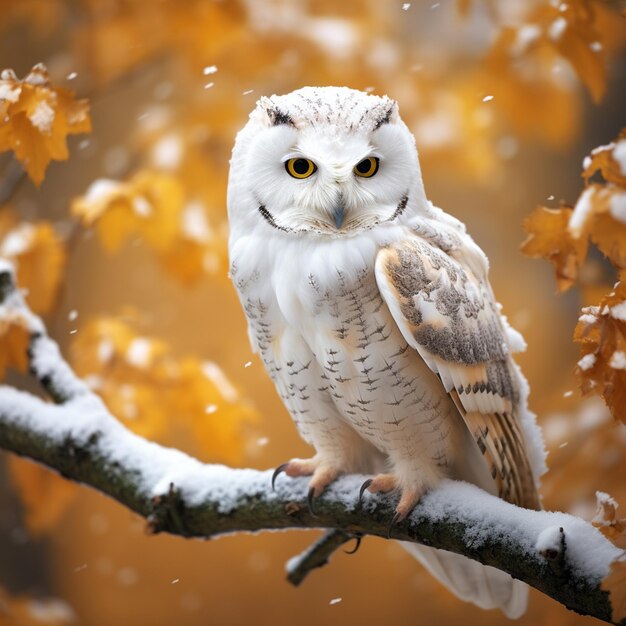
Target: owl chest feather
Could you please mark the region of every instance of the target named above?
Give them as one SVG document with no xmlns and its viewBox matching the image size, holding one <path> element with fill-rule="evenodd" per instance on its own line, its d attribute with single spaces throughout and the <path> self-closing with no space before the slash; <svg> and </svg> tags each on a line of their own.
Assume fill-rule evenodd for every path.
<svg viewBox="0 0 626 626">
<path fill-rule="evenodd" d="M 438 380 L 415 351 L 409 347 L 395 323 L 379 291 L 374 274 L 375 251 L 368 247 L 361 255 L 352 256 L 347 263 L 344 254 L 332 250 L 316 259 L 303 255 L 293 256 L 282 268 L 280 281 L 264 281 L 260 278 L 246 285 L 237 282 L 249 322 L 251 336 L 282 398 L 305 439 L 331 415 L 338 416 L 379 449 L 387 453 L 400 447 L 413 454 L 448 437 L 454 407 Z"/>
</svg>

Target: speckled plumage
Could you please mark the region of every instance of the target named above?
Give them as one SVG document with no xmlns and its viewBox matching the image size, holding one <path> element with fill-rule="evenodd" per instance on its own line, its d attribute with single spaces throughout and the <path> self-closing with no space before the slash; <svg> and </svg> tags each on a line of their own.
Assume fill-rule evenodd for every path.
<svg viewBox="0 0 626 626">
<path fill-rule="evenodd" d="M 231 274 L 248 320 L 251 343 L 259 353 L 302 437 L 317 450 L 312 460 L 291 462 L 291 474 L 310 473 L 316 494 L 341 472 L 388 472 L 375 483 L 381 490 L 393 485 L 402 495 L 397 509 L 405 515 L 424 492 L 446 476 L 468 480 L 516 504 L 538 509 L 537 480 L 543 469 L 543 447 L 533 417 L 526 408 L 527 386 L 510 354 L 516 336 L 499 313 L 487 279 L 487 260 L 459 222 L 428 203 L 424 192 L 415 145 L 393 101 L 344 88 L 306 88 L 287 95 L 261 99 L 237 139 L 231 163 L 229 194 Z M 416 556 L 457 594 L 487 608 L 498 606 L 513 617 L 525 608 L 525 593 L 501 572 L 494 573 L 461 557 L 421 548 Z M 307 158 L 316 164 L 315 174 L 301 181 L 289 176 L 283 163 L 290 158 Z M 466 571 L 468 580 L 485 578 L 490 585 L 463 592 L 450 569 Z M 357 177 L 354 165 L 370 156 L 379 159 L 380 169 L 372 178 Z"/>
</svg>

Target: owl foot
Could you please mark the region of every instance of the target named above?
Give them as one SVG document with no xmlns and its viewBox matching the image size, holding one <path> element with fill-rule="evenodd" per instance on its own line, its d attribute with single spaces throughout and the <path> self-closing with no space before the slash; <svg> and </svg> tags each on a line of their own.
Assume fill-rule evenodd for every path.
<svg viewBox="0 0 626 626">
<path fill-rule="evenodd" d="M 378 492 L 386 493 L 394 490 L 398 486 L 396 478 L 391 474 L 379 474 L 373 478 L 365 480 L 361 487 L 359 493 L 359 503 L 362 503 L 363 495 L 366 490 L 372 493 L 380 493 Z"/>
<path fill-rule="evenodd" d="M 319 497 L 322 493 L 327 485 L 334 481 L 340 473 L 337 469 L 321 464 L 319 458 L 315 457 L 310 459 L 293 459 L 287 463 L 282 464 L 275 469 L 271 479 L 272 489 L 275 489 L 275 482 L 277 477 L 283 472 L 291 477 L 308 476 L 312 476 L 309 482 L 309 490 L 307 496 L 307 504 L 311 515 L 315 517 L 314 506 L 314 498 Z"/>
<path fill-rule="evenodd" d="M 406 518 L 419 501 L 425 490 L 416 488 L 405 488 L 401 490 L 400 499 L 396 507 L 394 515 L 387 529 L 387 536 L 390 538 L 391 533 L 396 525 Z M 392 474 L 380 474 L 372 478 L 366 480 L 361 486 L 359 494 L 359 503 L 361 503 L 365 491 L 376 493 L 380 492 L 387 493 L 399 488 L 398 479 Z"/>
<path fill-rule="evenodd" d="M 410 488 L 406 488 L 402 490 L 400 500 L 396 507 L 394 515 L 387 529 L 387 537 L 391 539 L 391 533 L 397 524 L 404 520 L 416 506 L 426 489 Z"/>
</svg>

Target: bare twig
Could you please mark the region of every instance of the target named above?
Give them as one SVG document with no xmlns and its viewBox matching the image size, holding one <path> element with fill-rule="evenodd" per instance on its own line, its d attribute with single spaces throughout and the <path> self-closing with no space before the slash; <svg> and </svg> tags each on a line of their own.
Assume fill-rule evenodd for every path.
<svg viewBox="0 0 626 626">
<path fill-rule="evenodd" d="M 287 580 L 295 586 L 299 586 L 312 570 L 323 566 L 327 564 L 332 554 L 339 548 L 352 540 L 357 540 L 357 546 L 361 539 L 360 535 L 356 536 L 340 530 L 327 531 L 320 539 L 313 544 L 303 553 L 292 558 L 287 565 Z"/>
</svg>

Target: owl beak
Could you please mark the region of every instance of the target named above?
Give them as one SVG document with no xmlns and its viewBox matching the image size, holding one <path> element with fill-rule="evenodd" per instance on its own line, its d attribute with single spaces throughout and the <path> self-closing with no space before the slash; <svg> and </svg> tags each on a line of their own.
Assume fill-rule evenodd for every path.
<svg viewBox="0 0 626 626">
<path fill-rule="evenodd" d="M 333 215 L 334 215 L 335 224 L 337 229 L 340 229 L 344 221 L 345 217 L 345 204 L 340 204 L 335 207 Z"/>
</svg>

